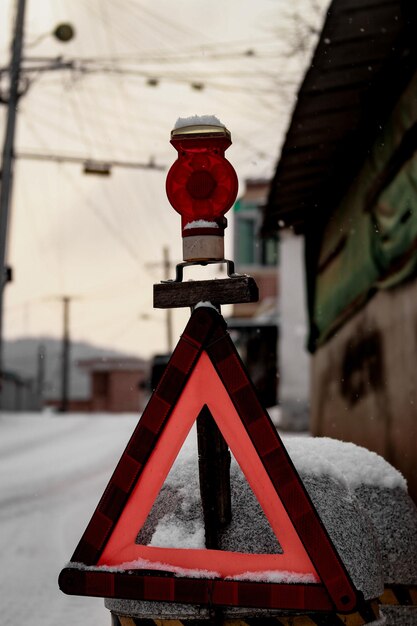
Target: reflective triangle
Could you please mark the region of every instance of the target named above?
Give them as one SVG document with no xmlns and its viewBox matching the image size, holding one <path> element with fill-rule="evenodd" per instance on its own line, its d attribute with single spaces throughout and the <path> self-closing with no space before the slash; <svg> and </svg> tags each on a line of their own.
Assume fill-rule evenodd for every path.
<svg viewBox="0 0 417 626">
<path fill-rule="evenodd" d="M 267 608 L 352 611 L 357 604 L 358 595 L 271 421 L 259 402 L 252 384 L 227 332 L 224 320 L 214 309 L 202 307 L 194 311 L 160 383 L 151 398 L 134 433 L 72 558 L 72 564 L 61 572 L 60 585 L 65 592 L 84 595 L 195 603 L 202 605 L 260 606 Z M 249 554 L 224 551 L 153 547 L 136 544 L 136 538 L 192 425 L 204 406 L 207 406 L 245 475 L 283 549 L 283 554 Z M 276 582 L 284 572 L 294 572 L 299 581 L 296 585 Z M 261 572 L 269 572 L 265 582 L 254 583 Z"/>
<path fill-rule="evenodd" d="M 99 565 L 118 565 L 140 559 L 162 563 L 172 567 L 214 571 L 223 578 L 242 575 L 248 572 L 273 571 L 292 572 L 311 576 L 312 580 L 319 581 L 316 571 L 280 499 L 273 486 L 225 388 L 207 354 L 203 352 L 199 358 L 187 383 L 137 483 L 100 557 Z M 283 549 L 283 554 L 245 554 L 225 551 L 151 547 L 136 544 L 137 531 L 142 527 L 171 467 L 177 456 L 192 426 L 204 405 L 208 407 L 224 437 L 244 473 Z"/>
</svg>

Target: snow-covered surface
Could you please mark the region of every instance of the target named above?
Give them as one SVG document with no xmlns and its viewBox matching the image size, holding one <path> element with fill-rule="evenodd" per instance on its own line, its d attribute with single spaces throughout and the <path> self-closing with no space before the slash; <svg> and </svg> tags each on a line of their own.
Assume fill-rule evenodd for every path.
<svg viewBox="0 0 417 626">
<path fill-rule="evenodd" d="M 355 584 L 364 594 L 365 598 L 373 598 L 381 593 L 383 583 L 378 550 L 368 517 L 361 513 L 357 501 L 342 474 L 332 463 L 325 463 L 318 453 L 310 454 L 310 437 L 284 437 L 285 444 L 298 450 L 292 459 L 297 467 L 300 461 L 303 468 L 302 476 L 308 492 Z M 145 525 L 138 537 L 138 542 L 162 547 L 187 548 L 195 547 L 194 541 L 196 532 L 203 529 L 203 518 L 199 495 L 195 431 L 191 430 L 184 449 L 184 457 L 181 453 L 170 471 Z M 282 552 L 280 544 L 254 494 L 232 455 L 231 470 L 231 501 L 233 514 L 231 524 L 221 531 L 218 538 L 220 549 L 237 552 L 265 554 L 276 554 Z M 239 575 L 239 579 L 258 580 L 305 582 L 305 576 L 295 572 L 265 572 L 257 573 L 250 572 Z M 310 463 L 311 471 L 305 471 Z M 175 537 L 171 531 L 175 527 Z M 159 563 L 156 568 L 161 569 Z"/>
<path fill-rule="evenodd" d="M 243 573 L 243 574 L 230 577 L 230 579 L 237 580 L 249 580 L 257 582 L 293 583 L 303 583 L 308 584 L 317 582 L 316 577 L 312 574 L 301 574 L 288 571 L 277 571 L 269 570 L 271 571 L 247 572 Z"/>
<path fill-rule="evenodd" d="M 67 596 L 58 589 L 57 578 L 62 567 L 68 562 L 137 423 L 138 416 L 2 414 L 0 418 L 0 554 L 2 565 L 0 577 L 1 623 L 13 625 L 27 622 L 34 626 L 70 626 L 87 623 L 108 623 L 109 617 L 101 599 Z M 344 551 L 352 574 L 368 591 L 379 584 L 376 574 L 371 576 L 374 580 L 359 580 L 369 571 L 373 548 L 368 527 L 371 519 L 376 520 L 375 531 L 385 543 L 383 557 L 392 566 L 387 571 L 394 580 L 400 573 L 404 582 L 411 581 L 410 572 L 416 574 L 415 560 L 417 540 L 417 525 L 401 476 L 381 459 L 363 449 L 334 441 L 290 436 L 284 438 L 285 444 L 339 550 Z M 194 504 L 199 495 L 194 430 L 167 478 L 172 492 L 176 494 L 180 512 L 175 543 L 185 546 L 201 542 L 202 518 Z M 268 549 L 281 549 L 275 538 L 266 532 L 250 498 L 254 498 L 250 489 L 243 490 L 240 469 L 233 463 L 234 507 L 240 509 L 236 521 L 248 550 L 260 549 L 263 540 Z M 167 519 L 156 519 L 149 529 L 155 543 L 166 542 L 173 525 L 172 510 Z M 244 527 L 245 506 L 253 510 L 260 532 L 251 540 Z M 369 556 L 357 560 L 357 553 Z M 348 521 L 356 517 L 355 525 Z M 197 570 L 190 575 L 202 575 Z M 259 573 L 267 577 L 273 573 Z"/>
<path fill-rule="evenodd" d="M 198 461 L 196 449 L 196 429 L 194 425 L 184 444 L 176 461 L 168 474 L 164 488 L 164 493 L 157 498 L 155 505 L 137 539 L 138 543 L 161 547 L 204 548 L 205 544 L 203 516 L 200 504 L 198 473 Z M 164 515 L 160 517 L 157 512 L 161 510 L 160 501 L 163 500 Z"/>
<path fill-rule="evenodd" d="M 219 311 L 218 310 L 215 305 L 208 301 L 200 301 L 195 305 L 194 310 L 198 308 L 202 308 L 203 307 L 207 308 L 211 308 L 217 311 Z"/>
<path fill-rule="evenodd" d="M 68 568 L 90 571 L 113 572 L 123 572 L 127 570 L 139 569 L 143 569 L 168 572 L 171 572 L 179 576 L 185 576 L 193 578 L 198 578 L 213 579 L 219 577 L 219 572 L 200 569 L 183 568 L 162 562 L 151 561 L 144 559 L 138 559 L 122 563 L 117 566 L 108 566 L 104 565 L 98 566 L 86 566 L 85 564 L 76 562 L 69 562 L 67 565 Z"/>
<path fill-rule="evenodd" d="M 183 230 L 187 230 L 197 228 L 219 228 L 219 225 L 215 222 L 201 219 L 199 220 L 195 220 L 191 222 L 187 223 Z"/>
<path fill-rule="evenodd" d="M 110 617 L 101 599 L 66 596 L 59 590 L 57 580 L 60 571 L 71 556 L 122 452 L 137 422 L 137 416 L 41 416 L 37 414 L 4 414 L 0 414 L 0 608 L 0 623 L 9 626 L 28 623 L 32 626 L 75 626 L 87 624 L 109 624 Z"/>
<path fill-rule="evenodd" d="M 331 475 L 338 480 L 346 482 L 350 489 L 354 490 L 361 485 L 370 485 L 376 487 L 391 489 L 398 488 L 407 491 L 407 482 L 403 475 L 380 456 L 373 452 L 352 443 L 329 438 L 315 438 L 295 437 L 285 439 L 286 448 L 299 472 L 317 475 Z"/>
<path fill-rule="evenodd" d="M 201 115 L 203 116 L 196 115 L 186 117 L 182 117 L 178 118 L 175 124 L 174 129 L 195 125 L 205 125 L 220 126 L 224 126 L 221 122 L 216 116 L 212 115 Z"/>
</svg>

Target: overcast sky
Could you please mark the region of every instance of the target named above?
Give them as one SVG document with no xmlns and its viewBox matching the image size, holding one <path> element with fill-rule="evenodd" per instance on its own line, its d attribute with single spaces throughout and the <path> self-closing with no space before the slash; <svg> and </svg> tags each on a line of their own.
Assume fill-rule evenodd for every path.
<svg viewBox="0 0 417 626">
<path fill-rule="evenodd" d="M 216 114 L 232 133 L 233 145 L 226 154 L 237 170 L 242 194 L 245 179 L 272 175 L 308 54 L 292 54 L 295 41 L 304 45 L 303 28 L 292 19 L 294 11 L 312 23 L 320 23 L 320 14 L 311 8 L 312 0 L 174 0 L 27 0 L 25 51 L 26 59 L 63 57 L 74 60 L 76 69 L 31 73 L 29 89 L 19 103 L 16 154 L 37 153 L 147 163 L 151 160 L 166 167 L 165 171 L 113 168 L 110 178 L 83 175 L 81 165 L 17 159 L 9 235 L 8 259 L 15 272 L 14 282 L 7 287 L 5 302 L 5 338 L 62 334 L 62 295 L 74 296 L 71 308 L 72 338 L 145 356 L 166 350 L 164 312 L 152 310 L 152 284 L 163 278 L 162 249 L 168 245 L 173 263 L 182 261 L 180 219 L 165 197 L 165 173 L 177 155 L 168 140 L 176 119 L 195 114 Z M 2 0 L 0 24 L 0 65 L 8 64 L 14 2 Z M 68 44 L 58 43 L 49 33 L 62 21 L 71 22 L 77 34 Z M 189 312 L 175 310 L 175 341 L 179 336 Z M 232 257 L 231 224 L 226 242 L 226 257 Z M 0 109 L 2 129 L 6 109 Z"/>
</svg>

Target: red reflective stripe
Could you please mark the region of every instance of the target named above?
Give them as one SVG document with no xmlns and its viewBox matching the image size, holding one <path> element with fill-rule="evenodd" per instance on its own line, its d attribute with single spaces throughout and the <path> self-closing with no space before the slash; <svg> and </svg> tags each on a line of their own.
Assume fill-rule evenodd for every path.
<svg viewBox="0 0 417 626">
<path fill-rule="evenodd" d="M 281 584 L 267 585 L 263 583 L 256 583 L 154 575 L 138 571 L 130 572 L 120 572 L 86 571 L 73 568 L 65 568 L 60 575 L 59 583 L 62 591 L 72 595 L 88 595 L 99 597 L 153 601 L 168 601 L 206 606 L 233 606 L 289 610 L 330 611 L 334 608 L 323 585 Z"/>
</svg>

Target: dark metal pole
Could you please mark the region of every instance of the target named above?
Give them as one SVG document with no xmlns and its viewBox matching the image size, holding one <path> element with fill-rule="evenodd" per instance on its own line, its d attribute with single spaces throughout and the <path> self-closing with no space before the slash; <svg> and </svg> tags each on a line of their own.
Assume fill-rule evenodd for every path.
<svg viewBox="0 0 417 626">
<path fill-rule="evenodd" d="M 7 105 L 7 115 L 5 137 L 3 146 L 1 172 L 0 203 L 0 323 L 0 374 L 3 370 L 3 302 L 4 288 L 8 280 L 8 269 L 6 265 L 6 250 L 8 225 L 12 191 L 14 154 L 14 142 L 18 101 L 19 97 L 19 82 L 23 43 L 23 37 L 25 6 L 26 0 L 16 0 L 16 14 L 9 70 L 9 76 L 10 84 Z"/>
<path fill-rule="evenodd" d="M 61 401 L 60 412 L 68 412 L 69 394 L 69 384 L 70 362 L 70 342 L 69 319 L 69 310 L 71 298 L 67 296 L 62 297 L 63 305 L 63 329 L 62 352 L 61 386 Z"/>
<path fill-rule="evenodd" d="M 38 349 L 37 374 L 36 391 L 39 403 L 40 410 L 43 408 L 45 377 L 46 350 L 44 344 L 39 344 Z"/>
</svg>

